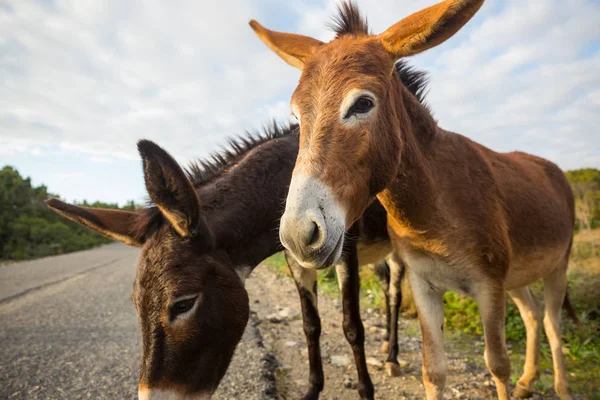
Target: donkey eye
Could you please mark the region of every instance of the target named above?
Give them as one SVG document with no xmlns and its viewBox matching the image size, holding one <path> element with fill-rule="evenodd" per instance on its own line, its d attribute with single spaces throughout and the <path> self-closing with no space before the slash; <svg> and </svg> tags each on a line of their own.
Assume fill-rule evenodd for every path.
<svg viewBox="0 0 600 400">
<path fill-rule="evenodd" d="M 178 301 L 172 304 L 170 308 L 171 310 L 172 317 L 175 317 L 190 310 L 194 305 L 197 299 L 197 295 L 196 297 L 194 297 Z"/>
<path fill-rule="evenodd" d="M 363 96 L 356 100 L 356 101 L 349 109 L 345 118 L 348 118 L 353 115 L 358 114 L 364 114 L 371 110 L 374 106 L 373 100 L 368 97 Z"/>
</svg>

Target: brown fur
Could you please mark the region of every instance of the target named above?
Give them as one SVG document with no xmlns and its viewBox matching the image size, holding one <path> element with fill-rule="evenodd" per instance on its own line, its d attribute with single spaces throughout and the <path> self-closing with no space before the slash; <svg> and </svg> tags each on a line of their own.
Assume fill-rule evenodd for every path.
<svg viewBox="0 0 600 400">
<path fill-rule="evenodd" d="M 475 298 L 480 306 L 486 338 L 486 363 L 494 377 L 500 398 L 506 398 L 510 369 L 504 341 L 504 320 L 497 317 L 504 314 L 505 290 L 521 288 L 545 277 L 553 300 L 546 327 L 555 344 L 560 338 L 560 323 L 556 319 L 555 303 L 563 301 L 566 289 L 561 278 L 570 249 L 574 221 L 573 196 L 565 176 L 554 163 L 525 153 L 497 153 L 461 135 L 441 129 L 428 111 L 403 84 L 392 65 L 398 57 L 412 55 L 442 43 L 462 27 L 482 5 L 482 0 L 448 0 L 403 19 L 380 35 L 340 35 L 334 40 L 315 48 L 299 67 L 303 72 L 291 103 L 301 116 L 300 152 L 293 175 L 302 173 L 324 184 L 345 211 L 348 229 L 376 196 L 386 209 L 395 247 L 407 263 L 411 286 L 418 287 L 416 299 L 424 337 L 424 377 L 429 398 L 441 398 L 446 372 L 439 321 L 443 314 L 440 294 L 449 289 L 460 291 Z M 349 125 L 341 120 L 338 107 L 351 89 L 367 90 L 374 94 L 376 106 L 369 117 Z M 562 399 L 570 399 L 559 349 L 555 359 L 556 389 Z M 279 33 L 270 31 L 268 38 L 275 40 Z M 277 54 L 286 53 L 286 47 L 278 47 Z"/>
</svg>

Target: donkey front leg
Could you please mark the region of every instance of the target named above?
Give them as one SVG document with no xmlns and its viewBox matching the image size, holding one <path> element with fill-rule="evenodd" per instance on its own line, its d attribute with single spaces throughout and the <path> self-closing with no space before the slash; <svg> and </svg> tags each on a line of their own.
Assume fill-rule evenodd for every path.
<svg viewBox="0 0 600 400">
<path fill-rule="evenodd" d="M 506 297 L 505 291 L 502 283 L 494 283 L 492 282 L 477 289 L 475 299 L 478 304 L 484 329 L 485 345 L 484 358 L 488 369 L 492 375 L 496 385 L 498 398 L 502 400 L 509 399 L 508 383 L 510 376 L 510 361 L 508 357 L 505 340 L 505 319 Z"/>
<path fill-rule="evenodd" d="M 389 302 L 389 319 L 388 323 L 389 339 L 389 344 L 388 355 L 385 367 L 386 373 L 391 377 L 395 377 L 400 376 L 401 372 L 398 361 L 398 318 L 399 310 L 402 300 L 401 283 L 404 273 L 404 265 L 395 252 L 385 258 L 390 270 L 390 275 L 389 294 L 387 298 Z"/>
<path fill-rule="evenodd" d="M 343 311 L 343 326 L 345 335 L 352 349 L 357 369 L 358 379 L 358 391 L 362 399 L 374 399 L 374 388 L 367 368 L 364 344 L 364 329 L 360 315 L 359 296 L 360 283 L 359 280 L 359 269 L 356 245 L 353 243 L 348 243 L 348 250 L 343 263 L 336 265 L 336 270 L 342 295 Z"/>
<path fill-rule="evenodd" d="M 423 351 L 423 357 L 422 376 L 428 400 L 442 400 L 447 373 L 447 359 L 444 351 L 443 334 L 444 311 L 443 304 L 443 292 L 437 290 L 429 284 L 429 282 L 412 272 L 409 266 L 408 273 L 408 277 L 417 310 L 422 333 Z"/>
<path fill-rule="evenodd" d="M 309 364 L 309 387 L 308 391 L 303 398 L 303 400 L 317 400 L 324 386 L 324 376 L 320 348 L 321 323 L 318 310 L 317 295 L 317 270 L 304 268 L 298 264 L 294 257 L 286 251 L 285 255 L 287 263 L 296 284 L 301 303 L 304 331 L 308 348 Z"/>
</svg>

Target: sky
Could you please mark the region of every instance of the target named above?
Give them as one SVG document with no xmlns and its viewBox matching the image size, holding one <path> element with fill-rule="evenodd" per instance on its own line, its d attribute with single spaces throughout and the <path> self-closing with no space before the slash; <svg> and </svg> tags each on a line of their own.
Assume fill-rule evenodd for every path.
<svg viewBox="0 0 600 400">
<path fill-rule="evenodd" d="M 136 142 L 143 137 L 156 141 L 184 164 L 218 150 L 230 136 L 258 131 L 271 120 L 289 121 L 289 99 L 301 74 L 265 47 L 247 25 L 254 18 L 270 29 L 305 34 L 327 42 L 334 37 L 326 25 L 334 14 L 338 0 L 221 0 L 217 1 L 101 0 L 0 0 L 0 165 L 10 165 L 68 201 L 143 202 L 146 197 Z M 441 128 L 458 132 L 497 151 L 521 150 L 548 158 L 564 169 L 600 166 L 600 3 L 596 0 L 487 0 L 476 16 L 454 37 L 437 47 L 410 59 L 411 64 L 430 73 L 428 101 Z M 380 33 L 409 14 L 437 2 L 433 0 L 357 0 L 374 33 Z"/>
</svg>

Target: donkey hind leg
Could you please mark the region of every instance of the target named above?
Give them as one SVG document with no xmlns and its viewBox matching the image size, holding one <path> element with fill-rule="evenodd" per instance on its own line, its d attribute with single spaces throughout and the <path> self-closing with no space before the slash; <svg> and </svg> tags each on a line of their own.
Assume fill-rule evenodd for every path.
<svg viewBox="0 0 600 400">
<path fill-rule="evenodd" d="M 380 351 L 384 354 L 388 354 L 389 350 L 390 324 L 391 324 L 390 319 L 391 318 L 390 309 L 389 288 L 390 284 L 390 268 L 384 258 L 376 263 L 368 266 L 373 272 L 379 280 L 381 285 L 381 288 L 385 296 L 386 329 L 384 339 Z"/>
<path fill-rule="evenodd" d="M 350 245 L 345 257 L 345 262 L 336 265 L 336 270 L 342 295 L 343 311 L 343 327 L 346 338 L 352 349 L 357 370 L 358 380 L 358 392 L 362 399 L 374 400 L 374 388 L 367 368 L 364 344 L 364 327 L 360 316 L 359 297 L 359 293 L 360 285 L 358 271 L 359 268 L 355 245 Z"/>
<path fill-rule="evenodd" d="M 390 320 L 388 330 L 390 332 L 389 341 L 389 347 L 388 356 L 386 361 L 385 368 L 387 375 L 391 377 L 395 377 L 400 376 L 401 372 L 398 361 L 398 318 L 399 310 L 402 300 L 401 283 L 404 273 L 404 265 L 395 252 L 390 254 L 385 258 L 390 270 L 389 299 L 389 308 Z"/>
<path fill-rule="evenodd" d="M 542 323 L 542 317 L 540 305 L 528 286 L 526 286 L 508 292 L 517 306 L 526 328 L 526 356 L 523 374 L 518 381 L 513 393 L 513 397 L 524 398 L 530 398 L 533 394 L 533 387 L 535 380 L 539 378 L 540 358 L 540 336 Z"/>
<path fill-rule="evenodd" d="M 321 324 L 318 310 L 317 295 L 317 270 L 304 268 L 295 260 L 293 256 L 286 251 L 285 254 L 288 265 L 294 279 L 300 297 L 303 319 L 303 326 L 308 348 L 309 364 L 309 387 L 308 391 L 303 398 L 305 400 L 317 400 L 324 386 L 324 376 L 322 363 L 320 346 Z"/>
<path fill-rule="evenodd" d="M 567 381 L 561 343 L 561 310 L 565 297 L 567 285 L 567 278 L 566 273 L 568 261 L 564 261 L 564 266 L 558 268 L 549 275 L 544 278 L 544 291 L 545 305 L 544 328 L 550 344 L 553 361 L 555 386 L 556 393 L 563 400 L 568 400 L 572 399 Z"/>
<path fill-rule="evenodd" d="M 478 304 L 484 329 L 485 345 L 484 358 L 488 369 L 492 375 L 495 382 L 498 395 L 498 398 L 502 400 L 509 399 L 508 383 L 510 378 L 510 361 L 508 357 L 505 340 L 505 319 L 506 297 L 505 291 L 502 284 L 492 284 L 480 288 L 474 297 Z"/>
<path fill-rule="evenodd" d="M 416 274 L 410 272 L 409 268 L 408 274 L 408 278 L 417 310 L 422 333 L 423 349 L 422 353 L 423 357 L 422 376 L 428 400 L 442 400 L 447 373 L 447 359 L 444 351 L 443 336 L 444 309 L 443 306 L 443 292 L 435 289 L 425 280 Z"/>
</svg>

